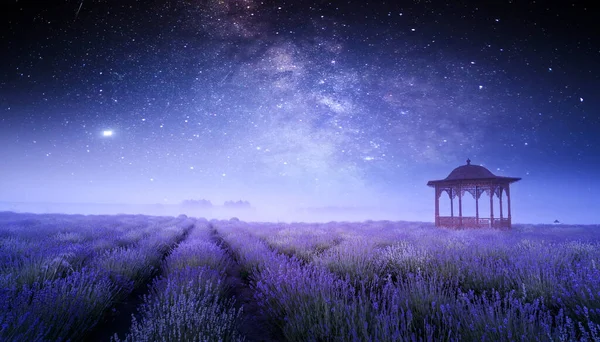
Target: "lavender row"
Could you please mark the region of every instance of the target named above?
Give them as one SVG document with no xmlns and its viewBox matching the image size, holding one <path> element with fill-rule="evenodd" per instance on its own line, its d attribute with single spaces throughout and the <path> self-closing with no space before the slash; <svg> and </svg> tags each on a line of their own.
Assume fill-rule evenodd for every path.
<svg viewBox="0 0 600 342">
<path fill-rule="evenodd" d="M 432 227 L 403 227 L 383 222 L 374 222 L 361 225 L 328 224 L 329 230 L 315 229 L 314 225 L 265 225 L 255 232 L 271 246 L 282 252 L 325 267 L 334 273 L 360 280 L 366 280 L 391 275 L 397 279 L 411 273 L 435 274 L 466 291 L 472 290 L 478 293 L 498 291 L 504 294 L 514 291 L 519 292 L 530 301 L 543 297 L 547 305 L 557 311 L 562 308 L 573 317 L 583 317 L 585 306 L 592 318 L 600 320 L 600 270 L 597 266 L 600 259 L 600 233 L 593 234 L 593 229 L 584 232 L 579 228 L 538 228 L 537 235 L 531 235 L 532 227 L 510 232 L 494 230 L 462 231 L 439 230 Z"/>
<path fill-rule="evenodd" d="M 174 224 L 173 218 L 155 218 L 136 216 L 119 216 L 110 218 L 103 216 L 34 215 L 30 214 L 19 215 L 10 213 L 0 215 L 0 260 L 0 275 L 10 275 L 17 288 L 25 285 L 30 286 L 36 282 L 40 283 L 65 276 L 68 272 L 79 270 L 87 264 L 98 255 L 111 248 L 132 246 L 143 238 L 148 237 L 153 230 L 166 225 Z"/>
<path fill-rule="evenodd" d="M 399 313 L 389 320 L 376 319 L 382 313 L 374 308 L 368 293 L 357 291 L 348 279 L 343 279 L 324 269 L 308 264 L 304 264 L 298 259 L 275 252 L 251 232 L 260 227 L 243 223 L 219 222 L 215 226 L 223 238 L 232 248 L 239 262 L 249 274 L 251 286 L 255 291 L 255 298 L 262 309 L 262 313 L 267 316 L 282 338 L 289 341 L 342 340 L 395 340 L 407 337 L 402 332 L 407 332 L 411 317 L 408 313 Z"/>
<path fill-rule="evenodd" d="M 4 233 L 3 247 L 13 247 L 13 249 L 3 249 L 3 257 L 11 261 L 3 266 L 0 273 L 0 340 L 7 341 L 60 341 L 81 339 L 92 327 L 98 323 L 108 309 L 150 278 L 167 249 L 176 244 L 194 222 L 186 218 L 170 219 L 145 218 L 150 222 L 144 223 L 143 217 L 137 217 L 131 222 L 124 224 L 117 219 L 114 224 L 119 227 L 120 237 L 129 236 L 129 243 L 119 246 L 118 240 L 108 240 L 109 236 L 92 232 L 93 218 L 84 217 L 68 218 L 59 217 L 70 224 L 52 226 L 59 219 L 50 217 L 48 228 L 43 225 L 45 217 L 36 219 L 36 226 L 27 227 L 14 219 L 1 229 Z M 77 234 L 81 236 L 97 236 L 96 240 L 88 237 L 85 241 L 56 239 L 67 234 Z M 102 249 L 89 248 L 99 239 L 103 240 Z M 17 248 L 22 243 L 33 247 L 20 252 Z M 38 241 L 29 229 L 39 229 Z M 82 223 L 82 230 L 76 230 L 78 220 Z M 101 220 L 99 226 L 106 223 Z"/>
<path fill-rule="evenodd" d="M 198 225 L 190 234 L 162 263 L 162 276 L 154 281 L 150 293 L 143 298 L 143 303 L 139 309 L 139 317 L 133 316 L 129 334 L 125 336 L 124 341 L 240 341 L 244 339 L 238 334 L 238 325 L 242 312 L 235 308 L 235 300 L 227 297 L 227 288 L 225 284 L 226 271 L 231 265 L 231 260 L 221 248 L 211 241 L 207 222 Z M 112 341 L 121 341 L 116 334 Z"/>
<path fill-rule="evenodd" d="M 506 288 L 501 292 L 494 288 L 477 287 L 479 281 L 485 281 L 495 274 L 485 258 L 494 258 L 498 252 L 509 260 L 517 253 L 522 260 L 515 263 L 523 273 L 517 273 L 524 285 L 530 276 L 530 284 L 546 279 L 537 277 L 534 271 L 550 260 L 563 260 L 539 257 L 541 242 L 521 241 L 514 250 L 502 251 L 502 243 L 512 247 L 511 238 L 498 231 L 468 232 L 450 232 L 418 227 L 399 231 L 397 225 L 390 230 L 347 225 L 334 231 L 335 236 L 326 236 L 323 241 L 342 241 L 312 255 L 312 263 L 300 262 L 292 258 L 282 258 L 267 248 L 268 244 L 252 235 L 262 236 L 267 241 L 280 230 L 288 237 L 295 225 L 242 225 L 232 228 L 230 223 L 224 223 L 220 230 L 235 238 L 240 260 L 252 259 L 257 298 L 281 329 L 288 340 L 327 339 L 332 337 L 349 340 L 427 340 L 432 339 L 459 340 L 463 339 L 536 340 L 594 340 L 599 339 L 595 288 L 597 284 L 593 268 L 595 255 L 593 241 L 566 243 L 566 260 L 573 256 L 569 249 L 573 247 L 580 258 L 583 253 L 590 259 L 588 264 L 580 259 L 578 266 L 590 264 L 592 268 L 586 270 L 588 278 L 578 293 L 580 297 L 563 295 L 563 299 L 570 299 L 569 305 L 558 306 L 547 297 L 529 293 L 525 285 L 517 289 Z M 571 266 L 571 279 L 558 284 L 574 284 L 569 289 L 576 289 L 584 274 Z M 469 289 L 464 285 L 470 282 L 478 289 Z M 298 241 L 299 246 L 319 245 Z M 553 255 L 548 248 L 542 256 Z M 509 277 L 513 274 L 500 273 L 500 277 Z M 256 256 L 263 256 L 263 261 L 256 261 Z M 553 241 L 549 248 L 557 247 Z M 531 263 L 523 265 L 525 259 Z M 295 244 L 288 240 L 288 246 Z"/>
<path fill-rule="evenodd" d="M 503 232 L 495 230 L 470 231 L 442 231 L 433 228 L 428 231 L 418 230 L 411 236 L 403 236 L 399 241 L 388 236 L 386 244 L 374 237 L 383 235 L 357 231 L 355 236 L 315 257 L 313 262 L 339 274 L 347 274 L 356 279 L 371 279 L 375 276 L 384 277 L 388 275 L 400 280 L 410 274 L 420 273 L 440 277 L 448 284 L 458 289 L 478 293 L 499 291 L 503 296 L 514 291 L 529 304 L 541 298 L 547 307 L 556 312 L 562 310 L 574 320 L 585 319 L 587 315 L 600 322 L 600 271 L 596 266 L 600 258 L 600 242 L 591 240 L 579 241 L 547 242 L 541 239 L 524 239 L 519 232 Z"/>
</svg>

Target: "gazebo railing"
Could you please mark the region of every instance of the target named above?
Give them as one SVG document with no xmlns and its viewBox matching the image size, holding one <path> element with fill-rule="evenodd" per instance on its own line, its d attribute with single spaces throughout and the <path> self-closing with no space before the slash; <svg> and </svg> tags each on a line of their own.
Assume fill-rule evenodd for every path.
<svg viewBox="0 0 600 342">
<path fill-rule="evenodd" d="M 474 217 L 462 217 L 462 218 L 455 216 L 454 217 L 448 216 L 438 216 L 438 224 L 439 226 L 455 228 L 481 228 L 490 227 L 490 218 Z M 500 228 L 510 227 L 510 220 L 507 218 L 494 218 L 493 221 L 492 227 Z"/>
</svg>

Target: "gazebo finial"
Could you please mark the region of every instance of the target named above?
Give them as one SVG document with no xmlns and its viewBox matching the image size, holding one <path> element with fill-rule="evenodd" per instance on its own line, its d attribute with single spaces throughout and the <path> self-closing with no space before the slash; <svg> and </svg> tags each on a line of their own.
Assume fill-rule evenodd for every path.
<svg viewBox="0 0 600 342">
<path fill-rule="evenodd" d="M 469 158 L 468 158 L 466 162 L 467 162 L 467 165 L 470 165 L 471 161 Z"/>
</svg>

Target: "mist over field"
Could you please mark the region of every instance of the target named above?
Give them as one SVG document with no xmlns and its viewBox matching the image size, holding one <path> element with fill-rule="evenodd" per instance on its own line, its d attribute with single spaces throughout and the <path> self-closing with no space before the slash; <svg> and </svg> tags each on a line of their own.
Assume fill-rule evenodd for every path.
<svg viewBox="0 0 600 342">
<path fill-rule="evenodd" d="M 25 213 L 54 213 L 96 215 L 137 214 L 159 216 L 177 216 L 181 214 L 197 217 L 204 217 L 214 219 L 228 219 L 235 217 L 243 221 L 264 222 L 318 222 L 341 221 L 352 221 L 359 222 L 369 220 L 406 220 L 411 217 L 415 219 L 422 218 L 422 221 L 431 221 L 431 214 L 415 215 L 415 213 L 406 213 L 393 208 L 363 207 L 316 207 L 296 208 L 282 204 L 270 206 L 263 206 L 244 208 L 234 208 L 221 205 L 214 205 L 208 208 L 196 208 L 183 205 L 155 204 L 142 205 L 120 204 L 44 203 L 14 203 L 0 202 L 0 211 L 9 211 Z"/>
</svg>

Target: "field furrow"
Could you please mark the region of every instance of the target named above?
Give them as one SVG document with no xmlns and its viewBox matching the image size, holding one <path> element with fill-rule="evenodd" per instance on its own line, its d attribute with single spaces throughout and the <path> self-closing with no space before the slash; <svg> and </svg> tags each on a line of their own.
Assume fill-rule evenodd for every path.
<svg viewBox="0 0 600 342">
<path fill-rule="evenodd" d="M 147 248 L 145 253 L 135 249 L 126 249 L 116 253 L 117 258 L 105 258 L 102 262 L 104 267 L 117 273 L 115 277 L 121 280 L 125 273 L 125 278 L 134 280 L 128 284 L 132 287 L 127 288 L 120 294 L 120 298 L 105 314 L 99 324 L 88 332 L 86 339 L 90 341 L 108 341 L 113 335 L 128 332 L 130 327 L 129 318 L 136 313 L 143 302 L 143 298 L 151 289 L 152 281 L 161 276 L 163 270 L 161 264 L 181 242 L 185 240 L 197 224 L 195 220 L 183 216 L 174 220 L 165 222 L 165 226 L 161 226 L 156 235 L 149 235 L 142 239 L 137 241 L 137 248 Z"/>
<path fill-rule="evenodd" d="M 142 304 L 138 307 L 138 315 L 132 315 L 130 330 L 122 340 L 115 334 L 111 340 L 118 341 L 242 341 L 243 337 L 239 333 L 238 326 L 243 309 L 236 308 L 235 299 L 228 296 L 229 287 L 226 281 L 226 272 L 231 266 L 231 262 L 224 250 L 212 241 L 211 231 L 205 220 L 198 224 L 185 241 L 179 244 L 161 264 L 162 275 L 153 281 L 149 293 L 144 295 Z"/>
</svg>

